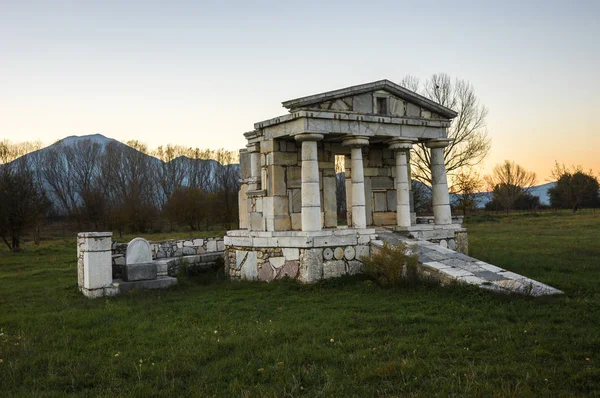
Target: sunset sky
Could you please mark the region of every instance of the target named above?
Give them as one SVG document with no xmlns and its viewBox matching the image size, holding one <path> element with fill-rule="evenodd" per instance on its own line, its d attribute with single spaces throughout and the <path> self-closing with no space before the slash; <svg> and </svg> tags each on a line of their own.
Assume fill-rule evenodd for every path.
<svg viewBox="0 0 600 398">
<path fill-rule="evenodd" d="M 46 144 L 67 136 L 98 133 L 123 141 L 136 138 L 152 147 L 168 143 L 202 147 L 236 149 L 245 145 L 242 133 L 253 129 L 253 123 L 286 113 L 281 101 L 380 79 L 396 81 L 409 74 L 422 78 L 441 72 L 471 81 L 481 102 L 490 109 L 487 124 L 493 147 L 481 170 L 484 174 L 504 159 L 513 160 L 538 174 L 538 183 L 546 183 L 555 160 L 600 172 L 600 1 L 480 1 L 474 2 L 332 1 L 274 2 L 262 1 L 16 1 L 0 0 L 0 138 L 15 141 L 40 140 Z"/>
</svg>

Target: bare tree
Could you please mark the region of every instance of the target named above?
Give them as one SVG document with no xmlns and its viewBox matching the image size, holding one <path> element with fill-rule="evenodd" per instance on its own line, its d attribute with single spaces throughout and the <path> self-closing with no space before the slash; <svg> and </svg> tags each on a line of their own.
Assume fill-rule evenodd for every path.
<svg viewBox="0 0 600 398">
<path fill-rule="evenodd" d="M 529 189 L 535 184 L 537 178 L 535 172 L 530 172 L 521 166 L 505 159 L 504 163 L 495 166 L 492 175 L 486 176 L 485 180 L 488 186 L 488 190 L 493 191 L 493 200 L 498 202 L 504 209 L 512 209 L 520 196 L 528 194 Z"/>
<path fill-rule="evenodd" d="M 106 145 L 104 156 L 102 158 L 102 172 L 104 180 L 108 182 L 109 189 L 106 193 L 107 201 L 110 207 L 112 221 L 121 233 L 126 225 L 130 226 L 133 231 L 144 231 L 151 225 L 156 213 L 155 199 L 157 190 L 152 173 L 152 162 L 157 160 L 132 147 L 122 145 L 116 142 L 112 142 Z"/>
<path fill-rule="evenodd" d="M 10 164 L 4 163 L 0 165 L 0 236 L 9 249 L 14 252 L 20 251 L 22 235 L 28 228 L 39 226 L 40 221 L 45 214 L 49 204 L 40 185 L 36 181 L 25 158 L 13 160 Z M 35 240 L 39 243 L 39 236 Z"/>
<path fill-rule="evenodd" d="M 471 84 L 464 80 L 458 79 L 453 80 L 446 74 L 433 74 L 421 88 L 418 79 L 411 76 L 404 77 L 401 82 L 409 88 L 442 105 L 458 112 L 458 116 L 454 119 L 451 126 L 448 130 L 448 138 L 453 140 L 445 150 L 444 155 L 447 173 L 451 176 L 461 169 L 476 166 L 483 160 L 488 153 L 491 145 L 486 129 L 486 119 L 488 112 L 487 108 L 480 103 Z M 431 164 L 430 153 L 423 143 L 416 145 L 411 156 L 413 178 L 431 185 L 431 173 L 430 168 Z"/>
<path fill-rule="evenodd" d="M 38 150 L 42 147 L 42 143 L 40 141 L 28 142 L 13 143 L 8 140 L 2 140 L 0 143 L 0 164 L 6 164 L 11 162 L 23 156 Z"/>
<path fill-rule="evenodd" d="M 74 170 L 71 164 L 73 152 L 65 145 L 59 143 L 47 149 L 44 154 L 43 159 L 43 167 L 41 173 L 56 211 L 76 219 L 79 227 L 81 227 L 81 218 L 79 212 L 79 204 L 75 178 L 74 174 Z"/>
<path fill-rule="evenodd" d="M 159 204 L 162 208 L 174 192 L 183 186 L 186 172 L 186 162 L 187 158 L 182 158 L 189 153 L 189 149 L 181 146 L 173 145 L 167 145 L 166 147 L 160 146 L 151 154 L 162 162 L 156 162 L 154 171 L 159 184 L 160 191 L 159 196 Z"/>
<path fill-rule="evenodd" d="M 483 182 L 480 175 L 472 169 L 466 169 L 457 173 L 454 179 L 454 183 L 450 191 L 455 195 L 456 199 L 455 207 L 462 210 L 464 215 L 466 215 L 467 211 L 475 209 L 477 206 L 478 200 L 485 194 L 480 192 Z"/>
<path fill-rule="evenodd" d="M 239 163 L 239 153 L 236 151 L 229 151 L 220 149 L 215 152 L 215 159 L 218 163 L 214 171 L 216 204 L 218 204 L 217 208 L 222 209 L 220 212 L 221 220 L 228 223 L 236 222 L 238 215 L 237 197 L 239 189 Z"/>
<path fill-rule="evenodd" d="M 410 75 L 405 75 L 400 81 L 400 85 L 403 87 L 415 92 L 419 91 L 420 86 L 420 82 L 418 78 L 414 76 Z"/>
<path fill-rule="evenodd" d="M 191 149 L 190 147 L 187 156 L 188 158 L 186 164 L 186 185 L 189 187 L 196 187 L 201 189 L 205 192 L 211 192 L 214 184 L 213 173 L 214 166 L 215 164 L 213 151 L 206 149 L 202 150 L 198 148 Z"/>
</svg>

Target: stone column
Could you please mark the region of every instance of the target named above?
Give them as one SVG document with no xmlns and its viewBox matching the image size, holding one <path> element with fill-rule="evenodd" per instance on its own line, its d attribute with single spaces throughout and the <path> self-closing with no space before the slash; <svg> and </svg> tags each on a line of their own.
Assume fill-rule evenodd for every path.
<svg viewBox="0 0 600 398">
<path fill-rule="evenodd" d="M 352 228 L 366 228 L 366 215 L 364 177 L 364 173 L 362 151 L 362 147 L 368 145 L 368 137 L 360 136 L 351 136 L 343 139 L 343 145 L 351 147 L 351 170 L 352 192 Z"/>
<path fill-rule="evenodd" d="M 247 151 L 250 155 L 250 169 L 249 190 L 261 190 L 261 173 L 260 144 L 258 143 L 246 144 Z"/>
<path fill-rule="evenodd" d="M 302 143 L 301 156 L 302 160 L 301 179 L 301 200 L 302 204 L 301 211 L 302 231 L 319 231 L 322 229 L 319 173 L 317 141 L 323 139 L 323 134 L 317 134 L 305 133 L 295 136 L 295 140 Z"/>
<path fill-rule="evenodd" d="M 426 146 L 430 148 L 431 156 L 432 194 L 432 200 L 434 216 L 434 221 L 436 225 L 448 225 L 452 223 L 446 169 L 444 159 L 444 148 L 449 144 L 451 140 L 445 139 L 427 141 Z"/>
<path fill-rule="evenodd" d="M 112 239 L 112 232 L 85 232 L 78 234 L 77 246 L 78 266 L 78 283 L 79 289 L 87 298 L 93 298 L 116 295 L 119 289 L 112 284 L 112 255 L 111 251 Z"/>
<path fill-rule="evenodd" d="M 395 139 L 390 142 L 390 149 L 395 151 L 396 169 L 396 216 L 397 226 L 402 227 L 411 227 L 410 201 L 410 191 L 409 158 L 409 153 L 415 140 L 411 139 Z"/>
</svg>

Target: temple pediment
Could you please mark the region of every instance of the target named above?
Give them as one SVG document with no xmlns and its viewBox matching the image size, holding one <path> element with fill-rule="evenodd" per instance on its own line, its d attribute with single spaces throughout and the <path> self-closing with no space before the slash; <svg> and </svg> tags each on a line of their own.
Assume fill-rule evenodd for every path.
<svg viewBox="0 0 600 398">
<path fill-rule="evenodd" d="M 291 112 L 302 110 L 327 111 L 398 117 L 446 120 L 451 119 L 457 116 L 457 112 L 392 82 L 388 80 L 381 80 L 375 82 L 359 85 L 299 98 L 283 102 L 282 105 Z"/>
</svg>

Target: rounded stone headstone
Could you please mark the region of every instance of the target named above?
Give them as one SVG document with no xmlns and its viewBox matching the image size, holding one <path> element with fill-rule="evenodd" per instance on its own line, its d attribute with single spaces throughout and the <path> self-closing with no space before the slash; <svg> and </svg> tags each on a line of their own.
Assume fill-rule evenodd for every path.
<svg viewBox="0 0 600 398">
<path fill-rule="evenodd" d="M 334 254 L 332 249 L 330 248 L 325 248 L 323 251 L 323 256 L 325 260 L 330 260 L 333 258 Z"/>
<path fill-rule="evenodd" d="M 439 244 L 443 247 L 446 248 L 448 247 L 447 241 L 445 240 L 441 240 Z"/>
<path fill-rule="evenodd" d="M 335 259 L 340 260 L 344 258 L 344 249 L 340 248 L 342 247 L 336 247 L 334 251 L 334 255 Z"/>
<path fill-rule="evenodd" d="M 135 264 L 148 262 L 152 261 L 152 255 L 150 246 L 147 240 L 140 238 L 134 238 L 128 245 L 126 251 L 126 264 Z"/>
<path fill-rule="evenodd" d="M 355 251 L 354 247 L 350 246 L 349 246 L 345 248 L 344 253 L 344 257 L 348 260 L 353 260 L 355 257 Z"/>
</svg>

